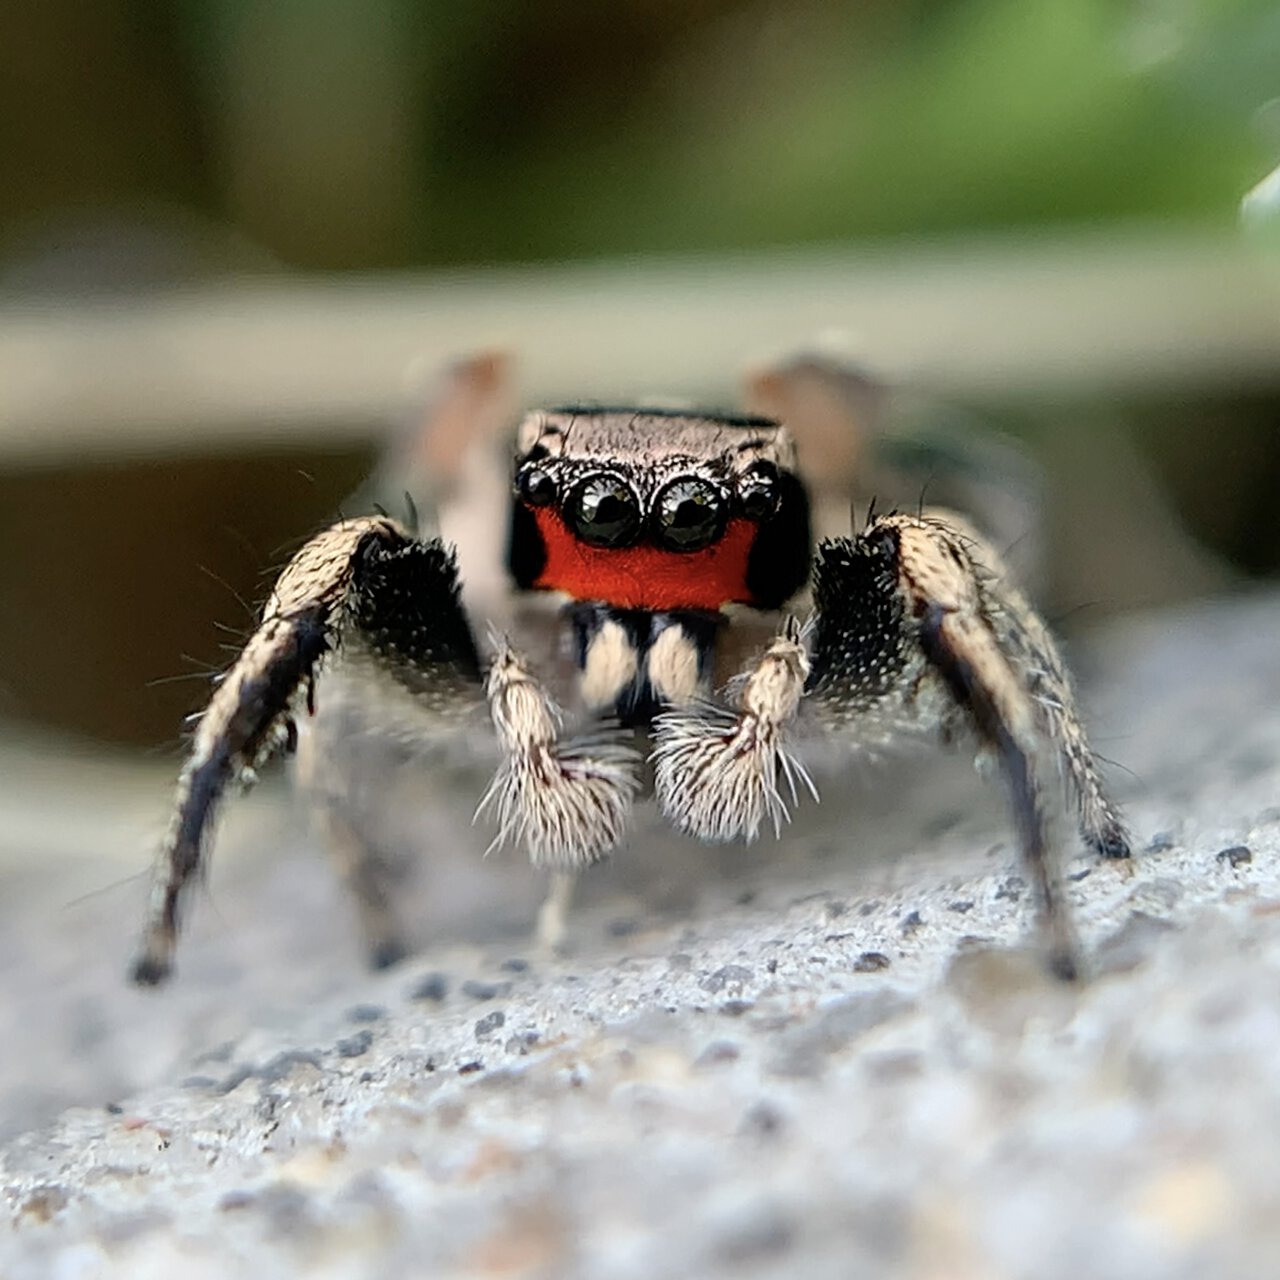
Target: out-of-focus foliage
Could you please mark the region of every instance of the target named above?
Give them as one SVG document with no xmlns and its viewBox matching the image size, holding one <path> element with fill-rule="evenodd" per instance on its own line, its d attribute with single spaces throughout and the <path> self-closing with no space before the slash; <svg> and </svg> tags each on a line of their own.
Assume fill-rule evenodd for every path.
<svg viewBox="0 0 1280 1280">
<path fill-rule="evenodd" d="M 123 225 L 154 228 L 137 252 L 164 276 L 166 236 L 195 268 L 282 262 L 320 268 L 464 263 L 723 247 L 1149 216 L 1231 220 L 1242 195 L 1280 156 L 1280 117 L 1265 109 L 1280 61 L 1280 9 L 1268 0 L 898 0 L 851 5 L 799 0 L 645 0 L 423 4 L 415 0 L 187 0 L 170 8 L 145 0 L 46 0 L 7 14 L 0 72 L 0 228 L 19 255 L 64 248 L 85 216 L 113 208 Z"/>
</svg>

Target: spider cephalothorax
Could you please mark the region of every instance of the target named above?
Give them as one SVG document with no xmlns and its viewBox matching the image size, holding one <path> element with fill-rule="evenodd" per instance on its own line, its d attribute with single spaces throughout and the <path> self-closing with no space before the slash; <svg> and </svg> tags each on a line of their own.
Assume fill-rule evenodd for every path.
<svg viewBox="0 0 1280 1280">
<path fill-rule="evenodd" d="M 1053 968 L 1075 973 L 1074 947 L 1045 833 L 1044 800 L 1059 770 L 1068 780 L 1083 837 L 1103 856 L 1126 857 L 1129 845 L 1076 715 L 1070 683 L 1047 630 L 1012 583 L 994 549 L 964 520 L 944 511 L 872 516 L 854 536 L 824 540 L 812 559 L 808 500 L 788 428 L 770 419 L 657 410 L 578 407 L 530 413 L 517 429 L 507 560 L 514 589 L 558 597 L 574 673 L 564 711 L 527 660 L 502 637 L 484 660 L 464 609 L 453 551 L 383 515 L 342 521 L 308 542 L 280 576 L 255 634 L 219 685 L 198 727 L 182 779 L 136 978 L 155 983 L 169 972 L 183 888 L 199 868 L 214 808 L 227 784 L 248 777 L 272 751 L 296 744 L 298 718 L 394 722 L 400 740 L 473 725 L 475 708 L 487 703 L 501 759 L 480 807 L 496 817 L 499 839 L 522 842 L 535 862 L 566 876 L 607 854 L 623 839 L 648 752 L 657 803 L 675 827 L 702 840 L 753 839 L 764 828 L 779 833 L 800 788 L 814 789 L 803 759 L 810 739 L 874 748 L 911 733 L 967 741 L 1002 764 L 1023 852 L 1039 888 Z M 359 894 L 375 960 L 385 963 L 401 953 L 386 886 L 331 789 L 311 769 L 312 790 L 345 831 L 347 870 Z M 808 624 L 786 615 L 716 702 L 714 684 L 744 614 L 762 619 L 798 598 L 812 579 Z M 643 750 L 618 722 L 642 729 Z"/>
</svg>

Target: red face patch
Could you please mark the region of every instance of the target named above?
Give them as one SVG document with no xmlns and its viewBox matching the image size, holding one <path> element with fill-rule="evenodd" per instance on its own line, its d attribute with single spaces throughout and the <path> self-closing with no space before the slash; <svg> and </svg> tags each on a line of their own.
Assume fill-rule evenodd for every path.
<svg viewBox="0 0 1280 1280">
<path fill-rule="evenodd" d="M 619 548 L 595 548 L 578 540 L 554 509 L 545 506 L 533 512 L 546 550 L 546 562 L 534 587 L 565 592 L 576 600 L 595 600 L 621 608 L 656 611 L 687 610 L 716 610 L 728 603 L 753 603 L 747 584 L 747 562 L 758 528 L 754 522 L 740 518 L 730 519 L 720 540 L 698 551 L 677 552 L 648 544 Z"/>
</svg>

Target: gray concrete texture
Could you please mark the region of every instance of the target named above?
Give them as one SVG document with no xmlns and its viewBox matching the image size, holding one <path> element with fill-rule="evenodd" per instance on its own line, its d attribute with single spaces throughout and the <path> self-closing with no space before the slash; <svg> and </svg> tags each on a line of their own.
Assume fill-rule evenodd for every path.
<svg viewBox="0 0 1280 1280">
<path fill-rule="evenodd" d="M 527 942 L 540 884 L 511 854 L 483 859 L 468 800 L 429 796 L 408 821 L 431 852 L 405 896 L 421 950 L 383 975 L 364 972 L 348 906 L 282 788 L 267 786 L 237 806 L 222 830 L 210 888 L 197 905 L 174 985 L 157 993 L 128 990 L 122 977 L 146 885 L 131 872 L 164 819 L 164 770 L 138 782 L 73 764 L 41 823 L 0 822 L 8 852 L 4 895 L 0 1171 L 9 1228 L 0 1238 L 0 1274 L 9 1280 L 231 1276 L 711 1278 L 726 1276 L 987 1278 L 1259 1276 L 1280 1269 L 1280 597 L 1237 598 L 1114 623 L 1076 654 L 1098 748 L 1133 771 L 1115 775 L 1138 837 L 1132 866 L 1072 853 L 1066 884 L 1094 972 L 1087 984 L 1064 986 L 1044 976 L 1030 943 L 1030 904 L 997 792 L 957 758 L 889 761 L 851 781 L 831 777 L 782 843 L 712 851 L 678 839 L 647 818 L 628 847 L 586 879 L 567 957 L 541 960 Z"/>
</svg>

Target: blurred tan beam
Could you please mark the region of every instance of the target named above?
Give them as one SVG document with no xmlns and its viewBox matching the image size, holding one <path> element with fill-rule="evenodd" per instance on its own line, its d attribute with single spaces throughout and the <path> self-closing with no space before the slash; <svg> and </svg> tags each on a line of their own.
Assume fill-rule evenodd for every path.
<svg viewBox="0 0 1280 1280">
<path fill-rule="evenodd" d="M 258 446 L 356 442 L 405 401 L 407 372 L 477 348 L 506 347 L 518 356 L 529 401 L 571 398 L 624 400 L 655 393 L 729 400 L 743 365 L 834 330 L 852 336 L 857 353 L 890 377 L 945 395 L 1030 399 L 1275 385 L 1280 379 L 1280 258 L 1244 241 L 1137 230 L 1064 239 L 1005 238 L 901 245 L 876 251 L 841 249 L 432 274 L 254 279 L 109 300 L 10 297 L 0 302 L 0 466 L 40 465 L 75 459 L 209 452 Z"/>
</svg>

